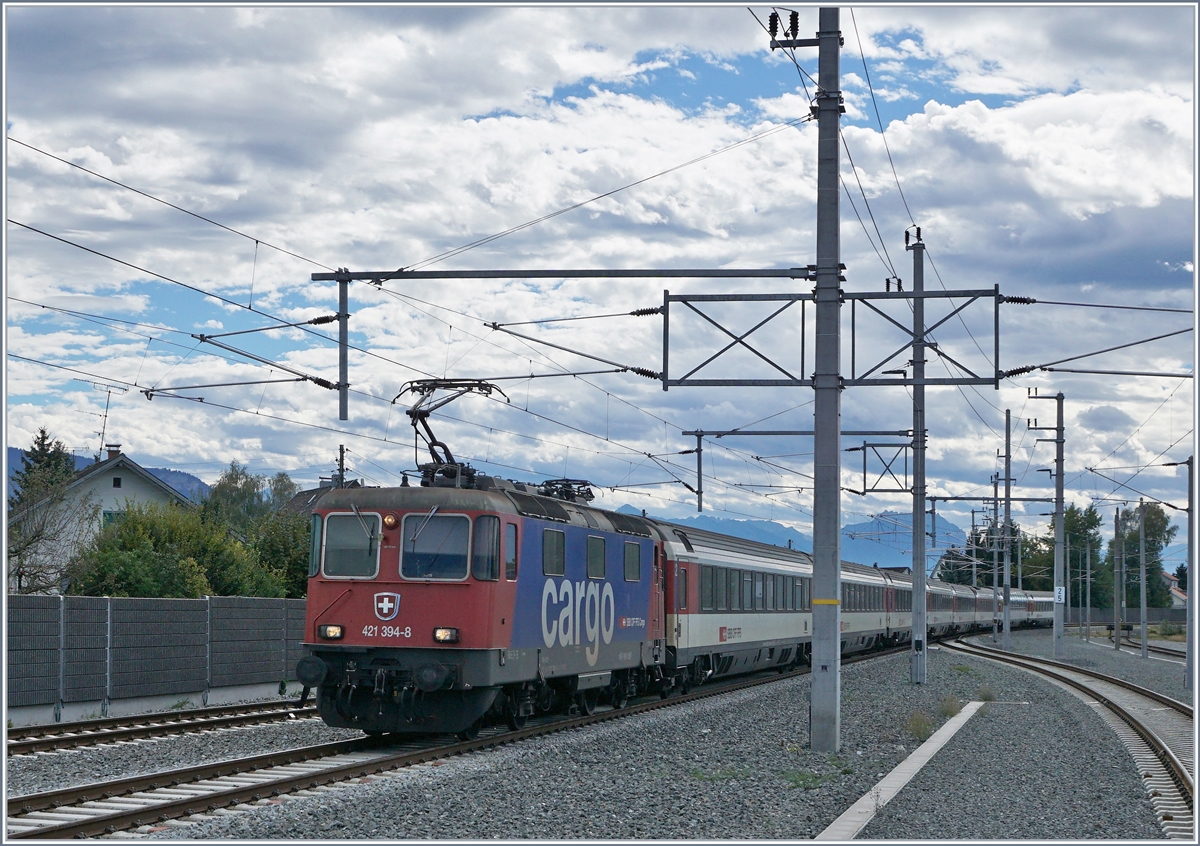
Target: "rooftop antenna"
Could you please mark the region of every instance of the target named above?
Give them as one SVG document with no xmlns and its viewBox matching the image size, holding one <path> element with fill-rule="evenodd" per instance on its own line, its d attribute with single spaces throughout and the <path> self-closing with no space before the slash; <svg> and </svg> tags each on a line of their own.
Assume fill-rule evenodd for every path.
<svg viewBox="0 0 1200 846">
<path fill-rule="evenodd" d="M 104 449 L 107 425 L 107 419 L 113 391 L 123 394 L 129 391 L 127 387 L 107 383 L 91 382 L 88 380 L 77 379 L 74 381 L 89 382 L 95 390 L 106 392 L 106 401 L 104 413 L 101 415 L 102 419 L 102 430 L 98 433 L 100 436 L 99 446 L 95 456 L 95 462 L 99 462 L 100 456 Z"/>
</svg>

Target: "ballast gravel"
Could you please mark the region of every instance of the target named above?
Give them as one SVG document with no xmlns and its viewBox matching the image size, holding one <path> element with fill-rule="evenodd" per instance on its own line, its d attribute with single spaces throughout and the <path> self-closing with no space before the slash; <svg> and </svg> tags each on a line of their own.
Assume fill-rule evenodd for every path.
<svg viewBox="0 0 1200 846">
<path fill-rule="evenodd" d="M 10 797 L 53 790 L 178 768 L 360 737 L 361 731 L 329 728 L 316 717 L 296 720 L 217 730 L 209 732 L 152 738 L 124 743 L 10 757 L 7 761 L 6 793 Z"/>
<path fill-rule="evenodd" d="M 908 839 L 1014 838 L 1163 839 L 1163 835 L 1129 755 L 1112 732 L 1082 700 L 1029 674 L 932 648 L 925 686 L 910 685 L 908 656 L 892 656 L 842 668 L 841 751 L 832 755 L 807 749 L 807 677 L 404 770 L 356 784 L 294 796 L 236 813 L 149 832 L 151 838 L 200 840 L 485 839 L 807 839 L 819 833 L 918 746 L 962 701 L 992 699 L 859 836 Z"/>
<path fill-rule="evenodd" d="M 1193 693 L 1185 678 L 1185 668 L 1181 662 L 1153 655 L 1143 659 L 1138 651 L 1131 652 L 1129 646 L 1117 651 L 1100 626 L 1095 629 L 1090 641 L 1084 640 L 1076 630 L 1067 629 L 1063 637 L 1063 657 L 1056 659 L 1079 667 L 1113 676 L 1150 689 L 1184 702 L 1193 703 Z M 1047 658 L 1053 658 L 1053 638 L 1046 630 L 1013 630 L 1012 635 L 1012 647 L 1015 652 Z M 993 646 L 990 634 L 974 638 L 982 645 Z M 1168 643 L 1171 648 L 1182 649 L 1182 644 Z"/>
</svg>

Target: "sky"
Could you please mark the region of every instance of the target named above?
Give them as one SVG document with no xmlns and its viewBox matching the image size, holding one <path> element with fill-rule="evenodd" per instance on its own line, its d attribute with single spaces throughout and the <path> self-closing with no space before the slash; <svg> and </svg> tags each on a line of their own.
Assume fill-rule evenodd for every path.
<svg viewBox="0 0 1200 846">
<path fill-rule="evenodd" d="M 339 421 L 337 395 L 296 373 L 337 382 L 336 326 L 277 328 L 202 342 L 194 336 L 268 329 L 337 312 L 336 284 L 310 281 L 314 272 L 400 269 L 777 268 L 815 262 L 816 124 L 807 121 L 817 50 L 771 51 L 765 27 L 771 7 L 175 7 L 6 5 L 5 442 L 25 448 L 42 425 L 82 455 L 114 442 L 143 466 L 183 469 L 211 482 L 235 459 L 259 474 L 284 471 L 305 486 L 330 475 L 341 443 L 352 477 L 391 486 L 419 462 L 401 391 L 410 380 L 437 377 L 490 379 L 505 392 L 460 398 L 432 416 L 436 436 L 482 472 L 523 480 L 590 479 L 601 507 L 633 506 L 667 518 L 695 514 L 695 430 L 811 429 L 812 391 L 804 387 L 663 387 L 612 365 L 663 370 L 662 317 L 628 317 L 677 293 L 808 293 L 811 282 L 756 278 L 415 280 L 350 285 L 350 419 Z M 921 226 L 927 289 L 980 289 L 1062 303 L 1000 306 L 1000 368 L 1035 367 L 1164 334 L 1166 338 L 1060 364 L 1060 368 L 1157 373 L 1143 376 L 1035 370 L 988 386 L 927 388 L 929 494 L 985 497 L 1002 468 L 1005 410 L 1011 410 L 1013 496 L 1052 496 L 1053 434 L 1054 402 L 1040 398 L 1064 393 L 1067 501 L 1096 504 L 1110 527 L 1113 506 L 1141 495 L 1186 505 L 1183 460 L 1194 450 L 1195 362 L 1195 8 L 1190 5 L 1071 6 L 843 7 L 841 248 L 848 292 L 882 291 L 891 276 L 912 284 L 904 231 Z M 705 441 L 704 511 L 723 517 L 772 519 L 811 533 L 811 438 L 738 436 Z M 993 307 L 981 299 L 936 328 L 928 374 L 993 373 Z M 852 387 L 842 394 L 842 429 L 907 430 L 912 424 L 911 396 L 904 387 Z M 903 346 L 903 334 L 866 308 L 842 307 L 843 372 L 860 371 Z M 812 317 L 790 309 L 745 339 L 790 373 L 812 365 Z M 670 376 L 677 378 L 718 351 L 730 338 L 678 303 L 670 313 Z M 842 524 L 912 507 L 906 493 L 844 493 Z M 711 362 L 696 377 L 772 378 L 777 372 L 743 349 Z M 768 316 L 761 303 L 705 304 L 708 317 L 740 335 Z M 1013 506 L 1022 528 L 1044 534 L 1049 503 Z M 844 452 L 843 487 L 863 489 L 862 452 Z M 966 526 L 977 503 L 943 502 L 938 514 Z M 443 254 L 583 202 L 576 208 L 465 251 Z M 926 307 L 930 325 L 966 301 L 939 299 Z M 800 36 L 816 33 L 817 10 L 800 8 Z M 903 324 L 906 302 L 882 309 Z"/>
</svg>

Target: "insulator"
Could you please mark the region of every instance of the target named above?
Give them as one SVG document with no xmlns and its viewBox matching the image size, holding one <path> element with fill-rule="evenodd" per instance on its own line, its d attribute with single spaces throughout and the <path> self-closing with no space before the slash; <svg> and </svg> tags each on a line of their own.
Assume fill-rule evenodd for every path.
<svg viewBox="0 0 1200 846">
<path fill-rule="evenodd" d="M 658 380 L 661 378 L 661 374 L 645 368 L 637 367 L 631 367 L 627 370 L 635 374 L 651 380 Z"/>
<path fill-rule="evenodd" d="M 1037 369 L 1036 365 L 1032 366 L 1025 366 L 1002 372 L 1002 378 L 1007 378 L 1012 376 L 1025 374 Z"/>
<path fill-rule="evenodd" d="M 910 232 L 907 230 L 905 230 L 905 246 L 908 247 L 910 243 Z"/>
<path fill-rule="evenodd" d="M 921 229 L 918 225 L 918 227 L 916 227 L 916 237 L 917 241 L 921 241 Z"/>
<path fill-rule="evenodd" d="M 341 314 L 335 314 L 320 317 L 307 321 L 311 325 L 322 325 L 337 321 Z"/>
<path fill-rule="evenodd" d="M 332 383 L 325 379 L 318 377 L 308 377 L 308 380 L 319 386 L 331 390 L 338 389 L 339 386 Z"/>
<path fill-rule="evenodd" d="M 631 312 L 630 311 L 630 316 L 648 316 L 660 314 L 662 313 L 662 306 L 657 307 L 637 309 Z"/>
<path fill-rule="evenodd" d="M 768 30 L 771 37 L 774 38 L 778 35 L 779 21 L 779 16 L 777 12 L 772 12 L 769 17 Z"/>
<path fill-rule="evenodd" d="M 1002 296 L 1001 302 L 1005 303 L 1022 304 L 1035 304 L 1036 300 L 1032 297 L 1016 296 Z"/>
<path fill-rule="evenodd" d="M 790 14 L 790 33 L 792 38 L 798 37 L 798 12 L 793 10 Z"/>
</svg>

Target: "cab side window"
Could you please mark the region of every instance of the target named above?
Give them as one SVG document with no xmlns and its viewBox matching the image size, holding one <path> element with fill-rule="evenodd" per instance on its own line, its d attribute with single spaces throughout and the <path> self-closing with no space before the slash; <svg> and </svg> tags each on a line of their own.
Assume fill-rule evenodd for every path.
<svg viewBox="0 0 1200 846">
<path fill-rule="evenodd" d="M 515 581 L 517 577 L 518 563 L 518 542 L 517 525 L 509 523 L 505 527 L 505 579 L 509 581 Z"/>
<path fill-rule="evenodd" d="M 549 576 L 561 576 L 565 574 L 565 534 L 561 531 L 546 528 L 543 532 L 543 574 Z"/>
<path fill-rule="evenodd" d="M 482 515 L 475 518 L 475 529 L 472 572 L 476 580 L 494 581 L 499 579 L 500 561 L 500 519 L 493 515 Z"/>
</svg>

